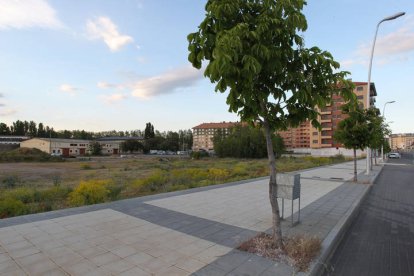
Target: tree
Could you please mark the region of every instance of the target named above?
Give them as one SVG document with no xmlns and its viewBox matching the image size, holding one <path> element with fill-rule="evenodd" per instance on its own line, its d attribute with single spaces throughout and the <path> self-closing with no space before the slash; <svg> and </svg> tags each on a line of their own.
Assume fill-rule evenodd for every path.
<svg viewBox="0 0 414 276">
<path fill-rule="evenodd" d="M 30 121 L 29 124 L 28 128 L 28 132 L 29 136 L 33 138 L 33 137 L 37 137 L 37 125 L 34 121 Z"/>
<path fill-rule="evenodd" d="M 213 138 L 214 146 L 214 150 L 218 157 L 252 158 L 263 158 L 267 156 L 266 139 L 263 132 L 259 128 L 248 126 L 238 125 L 230 129 L 230 134 L 226 136 L 220 129 L 217 130 Z M 284 149 L 283 140 L 279 140 L 277 135 L 272 134 L 272 141 L 274 150 L 277 151 L 277 157 Z"/>
<path fill-rule="evenodd" d="M 12 134 L 15 135 L 20 136 L 24 136 L 26 135 L 25 130 L 25 125 L 23 121 L 18 120 L 15 122 L 13 122 L 13 130 Z"/>
<path fill-rule="evenodd" d="M 129 151 L 131 153 L 136 151 L 140 151 L 144 149 L 144 147 L 138 140 L 130 139 L 121 143 L 121 148 L 122 152 L 127 152 Z"/>
<path fill-rule="evenodd" d="M 11 135 L 11 133 L 10 128 L 6 125 L 8 124 L 2 123 L 0 123 L 0 135 Z"/>
<path fill-rule="evenodd" d="M 156 137 L 155 136 L 154 127 L 150 122 L 146 124 L 146 127 L 144 131 L 144 139 L 148 139 Z"/>
<path fill-rule="evenodd" d="M 385 136 L 390 135 L 391 132 L 388 126 L 385 122 L 384 117 L 380 116 L 380 111 L 376 108 L 370 108 L 367 112 L 367 120 L 369 124 L 370 137 L 369 146 L 372 150 L 380 151 L 382 146 L 383 148 L 386 142 Z M 377 164 L 377 157 L 375 153 L 375 164 Z"/>
<path fill-rule="evenodd" d="M 101 155 L 102 153 L 102 147 L 100 143 L 96 141 L 95 141 L 91 143 L 90 144 L 90 150 L 92 155 Z"/>
<path fill-rule="evenodd" d="M 265 134 L 269 164 L 270 177 L 269 184 L 269 195 L 272 211 L 273 241 L 276 246 L 283 248 L 279 209 L 277 201 L 277 189 L 275 159 L 271 135 L 274 131 L 297 126 L 308 118 L 314 126 L 319 127 L 318 113 L 314 106 L 322 106 L 330 100 L 334 92 L 340 92 L 345 99 L 351 98 L 350 81 L 345 81 L 346 72 L 333 72 L 340 67 L 330 53 L 316 47 L 306 48 L 302 34 L 307 28 L 306 18 L 301 12 L 305 4 L 304 0 L 289 1 L 285 0 L 209 0 L 205 6 L 206 16 L 199 26 L 197 32 L 188 35 L 189 60 L 195 68 L 201 69 L 204 60 L 206 65 L 204 73 L 215 86 L 216 92 L 228 92 L 227 103 L 231 112 L 238 113 L 242 121 L 261 127 Z"/>
<path fill-rule="evenodd" d="M 43 123 L 39 123 L 38 126 L 38 132 L 37 137 L 44 138 L 48 136 L 46 136 L 46 132 L 44 126 L 44 124 Z"/>
<path fill-rule="evenodd" d="M 353 149 L 354 169 L 354 177 L 353 181 L 356 182 L 357 180 L 357 167 L 356 150 L 359 149 L 364 150 L 365 147 L 367 147 L 371 138 L 370 135 L 370 130 L 367 121 L 367 112 L 360 107 L 356 104 L 350 103 L 342 106 L 343 113 L 348 115 L 348 117 L 339 122 L 338 127 L 334 135 L 334 139 L 344 144 L 345 148 L 349 149 Z"/>
</svg>

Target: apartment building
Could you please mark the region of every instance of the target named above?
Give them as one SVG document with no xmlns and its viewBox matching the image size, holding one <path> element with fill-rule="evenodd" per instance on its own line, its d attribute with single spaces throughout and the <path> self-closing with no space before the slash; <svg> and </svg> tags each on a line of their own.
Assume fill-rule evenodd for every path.
<svg viewBox="0 0 414 276">
<path fill-rule="evenodd" d="M 284 131 L 279 131 L 278 133 L 283 139 L 285 147 L 289 149 L 294 148 L 310 148 L 310 134 L 311 124 L 307 121 L 302 123 L 301 123 L 299 127 L 293 128 L 289 128 L 288 130 Z"/>
<path fill-rule="evenodd" d="M 403 134 L 394 134 L 390 135 L 389 140 L 391 149 L 394 150 L 409 150 L 414 149 L 414 133 L 405 133 Z"/>
<path fill-rule="evenodd" d="M 222 134 L 226 135 L 230 133 L 230 129 L 241 123 L 235 122 L 222 122 L 220 123 L 203 123 L 197 126 L 192 128 L 193 130 L 193 146 L 192 148 L 194 151 L 203 150 L 209 151 L 214 149 L 213 138 L 216 132 L 220 130 Z"/>
<path fill-rule="evenodd" d="M 313 127 L 309 121 L 302 124 L 297 128 L 293 128 L 279 133 L 284 140 L 286 148 L 293 149 L 308 148 L 313 149 L 336 148 L 342 147 L 342 145 L 333 139 L 334 133 L 337 128 L 340 121 L 345 118 L 341 108 L 345 101 L 338 95 L 333 95 L 331 103 L 322 108 L 318 108 L 320 115 L 318 119 L 322 126 L 321 130 Z M 367 97 L 370 96 L 370 106 L 374 106 L 375 102 L 375 96 L 377 96 L 376 88 L 374 83 L 370 84 L 369 94 L 368 91 L 368 84 L 365 82 L 354 82 L 355 87 L 353 91 L 356 95 L 361 107 L 366 108 L 367 104 Z M 307 139 L 303 136 L 309 135 Z"/>
</svg>

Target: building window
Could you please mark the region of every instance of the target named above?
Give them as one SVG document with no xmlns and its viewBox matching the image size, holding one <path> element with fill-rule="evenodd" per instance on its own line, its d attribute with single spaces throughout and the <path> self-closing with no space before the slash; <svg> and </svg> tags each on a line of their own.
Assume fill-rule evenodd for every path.
<svg viewBox="0 0 414 276">
<path fill-rule="evenodd" d="M 359 91 L 363 91 L 363 87 L 362 86 L 358 86 L 356 90 Z"/>
<path fill-rule="evenodd" d="M 358 94 L 357 99 L 364 99 L 364 96 L 363 95 L 359 95 Z"/>
<path fill-rule="evenodd" d="M 313 140 L 313 144 L 317 144 L 318 142 L 318 140 Z"/>
</svg>

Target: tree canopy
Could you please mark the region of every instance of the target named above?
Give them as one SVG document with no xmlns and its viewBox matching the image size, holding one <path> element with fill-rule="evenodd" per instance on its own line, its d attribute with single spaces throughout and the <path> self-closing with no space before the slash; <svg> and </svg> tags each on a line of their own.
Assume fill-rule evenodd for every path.
<svg viewBox="0 0 414 276">
<path fill-rule="evenodd" d="M 265 1 L 245 0 L 209 0 L 206 5 L 206 17 L 200 25 L 198 32 L 188 34 L 189 48 L 189 61 L 197 68 L 201 68 L 204 61 L 208 61 L 203 74 L 216 84 L 215 91 L 228 92 L 227 102 L 230 111 L 238 113 L 243 121 L 253 123 L 262 123 L 267 120 L 271 129 L 284 129 L 297 126 L 306 119 L 310 119 L 314 126 L 319 126 L 318 114 L 314 106 L 322 106 L 330 101 L 333 92 L 338 91 L 346 101 L 352 96 L 347 88 L 352 86 L 352 82 L 344 80 L 347 72 L 335 72 L 339 65 L 329 52 L 321 50 L 317 47 L 306 48 L 302 34 L 307 28 L 306 17 L 301 13 L 306 1 L 269 0 Z"/>
<path fill-rule="evenodd" d="M 306 2 L 302 0 L 208 0 L 205 8 L 206 14 L 197 31 L 188 35 L 189 60 L 198 70 L 205 66 L 204 74 L 215 86 L 216 92 L 227 93 L 227 103 L 231 112 L 237 113 L 244 122 L 262 127 L 265 134 L 270 173 L 269 188 L 269 195 L 272 208 L 273 228 L 273 239 L 276 246 L 283 248 L 282 236 L 280 224 L 280 215 L 277 200 L 276 168 L 271 135 L 272 131 L 295 127 L 307 119 L 315 126 L 319 127 L 317 106 L 323 106 L 331 100 L 333 93 L 339 93 L 345 101 L 353 97 L 351 81 L 344 80 L 347 72 L 336 71 L 340 64 L 334 60 L 331 54 L 316 47 L 306 48 L 302 34 L 307 28 L 307 22 L 302 10 Z"/>
</svg>

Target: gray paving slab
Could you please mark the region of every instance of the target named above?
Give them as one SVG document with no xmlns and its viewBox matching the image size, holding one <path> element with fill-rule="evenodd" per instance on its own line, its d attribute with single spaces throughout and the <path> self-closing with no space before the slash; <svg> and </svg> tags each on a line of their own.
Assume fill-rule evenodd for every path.
<svg viewBox="0 0 414 276">
<path fill-rule="evenodd" d="M 73 275 L 190 275 L 285 275 L 295 270 L 289 266 L 271 261 L 254 255 L 234 249 L 242 242 L 262 231 L 270 231 L 271 217 L 267 191 L 267 177 L 252 180 L 126 200 L 20 217 L 0 220 L 0 271 L 32 274 L 49 272 L 53 274 L 66 273 Z M 288 216 L 282 223 L 282 232 L 287 235 L 300 234 L 316 235 L 322 239 L 328 239 L 332 231 L 355 203 L 365 192 L 368 186 L 348 183 L 344 180 L 352 178 L 352 164 L 347 163 L 302 171 L 303 176 L 302 183 L 301 222 L 292 228 Z M 44 268 L 28 268 L 37 257 L 40 263 L 46 262 Z M 290 207 L 286 205 L 285 214 L 291 214 Z M 15 261 L 13 255 L 23 262 Z M 298 206 L 295 201 L 294 212 Z"/>
</svg>

